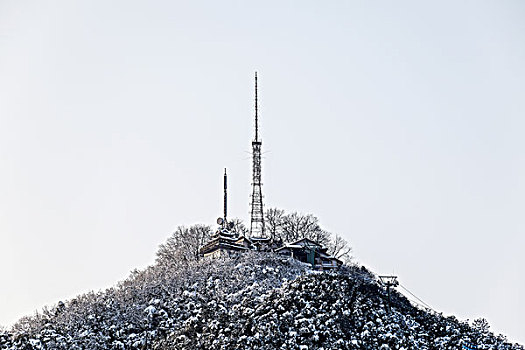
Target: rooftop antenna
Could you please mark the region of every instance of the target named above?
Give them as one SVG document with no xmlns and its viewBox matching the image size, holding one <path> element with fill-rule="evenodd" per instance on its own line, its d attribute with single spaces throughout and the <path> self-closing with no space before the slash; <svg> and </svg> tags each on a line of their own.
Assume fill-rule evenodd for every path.
<svg viewBox="0 0 525 350">
<path fill-rule="evenodd" d="M 224 172 L 224 210 L 224 221 L 227 222 L 227 171 L 225 167 Z"/>
<path fill-rule="evenodd" d="M 223 217 L 219 217 L 217 220 L 217 224 L 221 226 L 223 229 L 228 228 L 227 215 L 227 172 L 225 167 L 224 171 L 223 184 L 224 197 L 223 202 Z"/>
<path fill-rule="evenodd" d="M 257 79 L 257 72 L 255 72 L 255 137 L 254 141 L 257 142 L 258 142 L 258 98 Z"/>
<path fill-rule="evenodd" d="M 252 166 L 253 173 L 252 174 L 252 189 L 251 218 L 250 233 L 252 237 L 264 237 L 265 231 L 262 188 L 261 177 L 261 151 L 262 143 L 259 139 L 258 130 L 258 102 L 257 79 L 257 72 L 255 72 L 255 137 L 253 142 L 252 140 L 252 155 L 253 159 Z"/>
</svg>

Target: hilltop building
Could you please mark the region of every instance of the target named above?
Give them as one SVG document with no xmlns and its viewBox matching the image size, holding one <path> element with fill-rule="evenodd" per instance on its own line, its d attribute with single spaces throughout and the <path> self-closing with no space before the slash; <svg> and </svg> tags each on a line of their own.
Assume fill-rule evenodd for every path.
<svg viewBox="0 0 525 350">
<path fill-rule="evenodd" d="M 210 240 L 199 250 L 200 256 L 207 258 L 231 257 L 250 250 L 259 251 L 273 252 L 296 259 L 304 263 L 311 264 L 312 268 L 320 270 L 332 269 L 342 265 L 342 261 L 330 255 L 325 247 L 311 240 L 306 238 L 290 243 L 276 242 L 265 235 L 265 228 L 261 176 L 261 150 L 262 142 L 259 136 L 258 123 L 257 72 L 255 78 L 255 135 L 252 145 L 253 167 L 252 182 L 250 238 L 235 232 L 233 222 L 229 222 L 227 218 L 227 174 L 225 168 L 224 175 L 224 216 L 217 219 L 219 228 Z"/>
<path fill-rule="evenodd" d="M 281 247 L 274 250 L 277 253 L 281 255 L 290 257 L 305 263 L 311 264 L 312 268 L 320 270 L 334 269 L 342 265 L 342 261 L 331 255 L 327 252 L 327 248 L 314 241 L 307 238 L 303 238 L 297 241 L 285 244 Z"/>
<path fill-rule="evenodd" d="M 227 218 L 227 172 L 224 168 L 223 189 L 224 187 L 223 217 L 220 217 L 216 220 L 219 227 L 215 234 L 212 237 L 210 241 L 200 248 L 199 252 L 202 257 L 218 257 L 231 256 L 247 250 L 253 249 L 253 244 L 247 237 L 239 235 L 238 233 L 234 232 L 234 226 L 233 222 L 229 222 Z"/>
<path fill-rule="evenodd" d="M 231 232 L 227 229 L 219 229 L 209 242 L 200 249 L 200 256 L 207 258 L 231 257 L 236 254 L 247 251 L 252 249 L 253 245 L 251 241 L 246 236 L 239 236 L 237 233 Z"/>
</svg>

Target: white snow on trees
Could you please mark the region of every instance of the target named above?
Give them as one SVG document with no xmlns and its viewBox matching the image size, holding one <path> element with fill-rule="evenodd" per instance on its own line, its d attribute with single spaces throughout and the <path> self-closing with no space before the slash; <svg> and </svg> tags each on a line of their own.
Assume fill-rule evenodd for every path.
<svg viewBox="0 0 525 350">
<path fill-rule="evenodd" d="M 391 313 L 387 312 L 385 291 L 374 275 L 363 268 L 353 265 L 329 272 L 315 273 L 295 260 L 283 258 L 271 253 L 247 253 L 233 259 L 190 261 L 182 267 L 177 264 L 158 264 L 141 271 L 134 271 L 128 279 L 105 291 L 81 295 L 54 308 L 48 308 L 34 316 L 22 318 L 10 331 L 0 331 L 0 350 L 36 349 L 293 349 L 459 349 L 463 343 L 475 344 L 480 349 L 523 349 L 521 345 L 507 343 L 505 337 L 492 335 L 485 320 L 478 320 L 471 326 L 454 318 L 430 313 L 415 307 L 403 296 L 395 291 L 391 292 Z"/>
</svg>

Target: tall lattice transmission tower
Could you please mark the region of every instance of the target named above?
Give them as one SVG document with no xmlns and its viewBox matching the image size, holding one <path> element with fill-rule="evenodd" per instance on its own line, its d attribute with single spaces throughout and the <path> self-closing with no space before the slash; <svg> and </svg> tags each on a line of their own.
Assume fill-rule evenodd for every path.
<svg viewBox="0 0 525 350">
<path fill-rule="evenodd" d="M 251 206 L 251 220 L 250 233 L 252 237 L 265 237 L 265 225 L 264 218 L 263 201 L 261 177 L 261 150 L 262 142 L 259 138 L 258 131 L 258 106 L 257 83 L 257 74 L 255 71 L 255 137 L 252 143 L 253 170 L 252 179 L 252 193 L 251 197 L 252 201 Z"/>
</svg>

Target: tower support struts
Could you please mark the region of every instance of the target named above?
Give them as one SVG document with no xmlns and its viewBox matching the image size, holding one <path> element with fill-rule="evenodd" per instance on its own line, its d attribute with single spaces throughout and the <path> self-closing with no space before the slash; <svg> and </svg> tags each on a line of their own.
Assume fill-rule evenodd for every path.
<svg viewBox="0 0 525 350">
<path fill-rule="evenodd" d="M 258 106 L 257 83 L 257 73 L 255 73 L 255 137 L 252 143 L 252 173 L 251 218 L 250 233 L 252 237 L 265 237 L 265 229 L 264 214 L 261 175 L 261 154 L 262 142 L 259 138 L 258 129 Z"/>
</svg>

